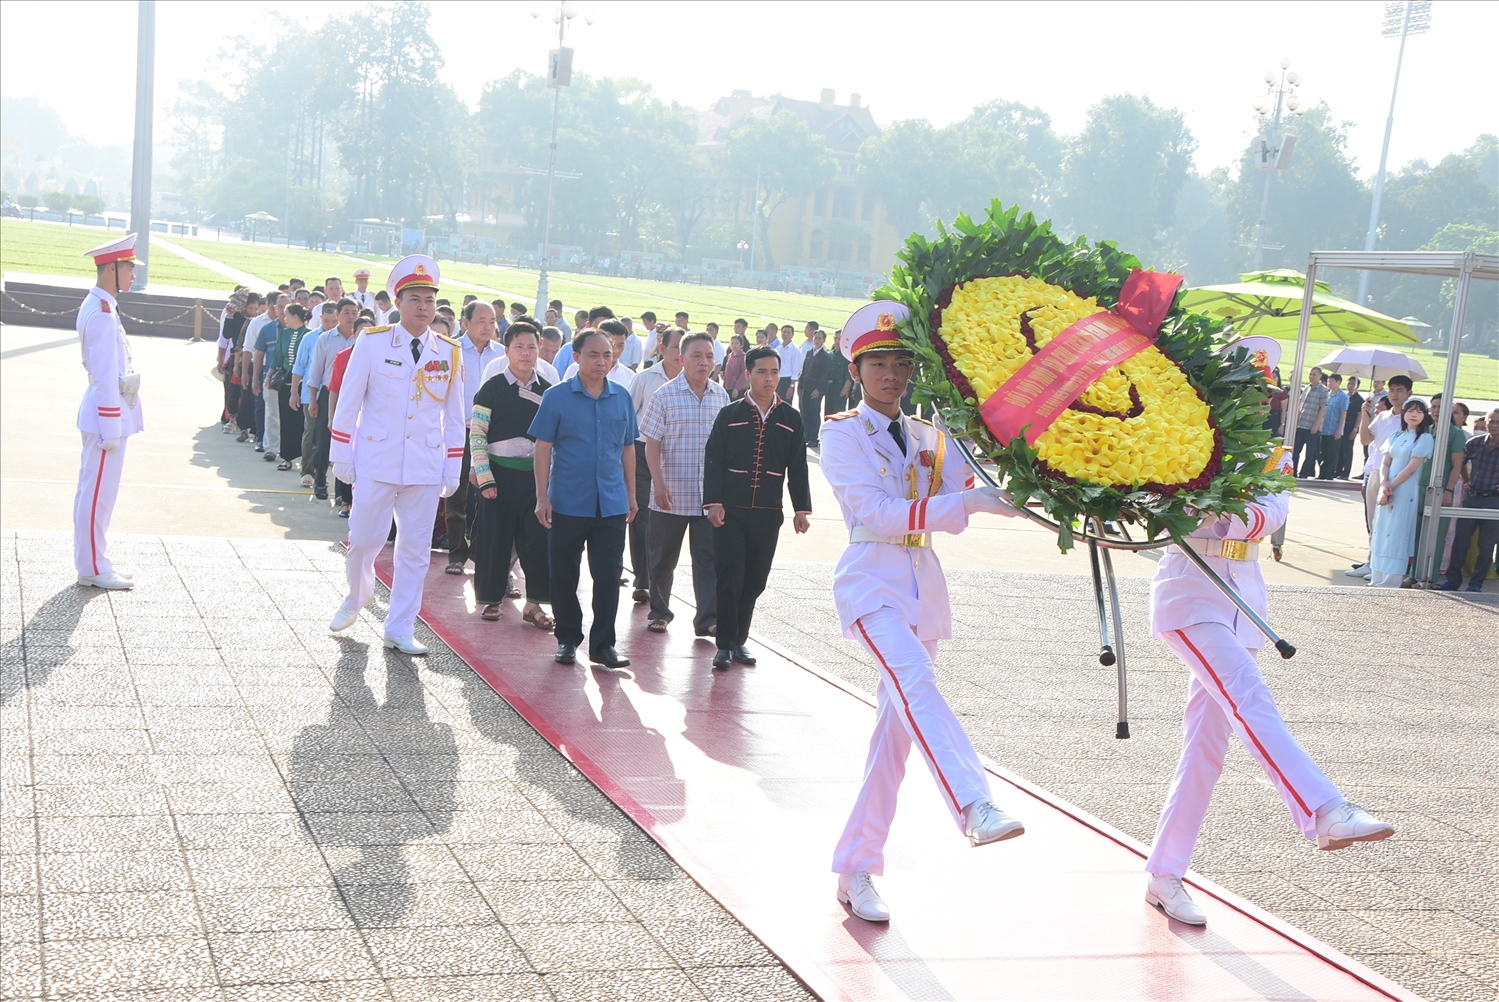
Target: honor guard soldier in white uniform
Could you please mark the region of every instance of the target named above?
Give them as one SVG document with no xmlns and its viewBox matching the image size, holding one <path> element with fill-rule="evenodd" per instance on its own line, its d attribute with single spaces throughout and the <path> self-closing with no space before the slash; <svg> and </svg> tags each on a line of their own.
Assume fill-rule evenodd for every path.
<svg viewBox="0 0 1499 1002">
<path fill-rule="evenodd" d="M 114 568 L 106 554 L 106 535 L 118 493 L 127 438 L 143 430 L 142 410 L 138 397 L 140 377 L 132 371 L 128 343 L 119 318 L 117 296 L 130 288 L 134 278 L 136 233 L 85 252 L 96 264 L 97 282 L 82 303 L 76 324 L 89 384 L 77 414 L 77 426 L 82 434 L 82 459 L 74 509 L 74 556 L 79 585 L 111 589 L 130 589 L 134 583 Z"/>
<path fill-rule="evenodd" d="M 375 293 L 368 289 L 368 285 L 371 274 L 369 268 L 361 267 L 354 271 L 353 276 L 357 289 L 344 293 L 347 297 L 353 299 L 361 309 L 369 309 L 374 311 L 376 307 Z"/>
<path fill-rule="evenodd" d="M 1146 864 L 1149 877 L 1146 900 L 1172 918 L 1195 926 L 1207 923 L 1205 914 L 1181 885 L 1233 734 L 1237 736 L 1284 800 L 1297 827 L 1323 850 L 1343 849 L 1355 842 L 1380 840 L 1394 834 L 1394 828 L 1346 800 L 1290 733 L 1256 663 L 1256 653 L 1265 646 L 1265 635 L 1174 545 L 1167 547 L 1151 586 L 1152 632 L 1185 663 L 1191 674 L 1184 730 L 1184 747 Z M 1264 494 L 1247 506 L 1246 516 L 1209 517 L 1185 541 L 1264 618 L 1268 594 L 1258 565 L 1261 541 L 1285 521 L 1289 505 L 1288 493 Z M 1242 338 L 1233 347 L 1245 347 L 1267 375 L 1279 360 L 1280 346 L 1270 338 Z M 1279 445 L 1269 461 L 1287 475 L 1295 475 L 1290 454 Z"/>
<path fill-rule="evenodd" d="M 414 640 L 413 633 L 430 559 L 431 532 L 439 498 L 451 495 L 458 487 L 466 430 L 460 342 L 427 329 L 436 312 L 439 269 L 433 258 L 414 254 L 396 263 L 387 281 L 402 319 L 397 325 L 368 328 L 355 340 L 330 428 L 330 458 L 338 478 L 355 486 L 347 561 L 349 595 L 329 624 L 335 633 L 352 625 L 375 594 L 374 560 L 386 542 L 393 515 L 397 528 L 390 606 L 385 623 L 384 646 L 410 654 L 426 654 L 428 649 Z"/>
<path fill-rule="evenodd" d="M 851 540 L 834 573 L 834 600 L 845 637 L 863 642 L 880 668 L 876 720 L 861 788 L 833 858 L 839 897 L 858 918 L 887 922 L 891 913 L 872 885 L 871 876 L 883 874 L 884 850 L 908 753 L 914 744 L 923 758 L 958 829 L 976 846 L 1022 835 L 1023 825 L 994 807 L 983 766 L 967 734 L 937 688 L 934 669 L 937 641 L 953 636 L 945 575 L 928 538 L 933 531 L 961 533 L 974 511 L 1016 514 L 1003 493 L 987 487 L 974 489 L 970 472 L 949 437 L 924 421 L 903 415 L 899 406 L 913 370 L 912 354 L 901 345 L 895 326 L 907 318 L 909 310 L 896 302 L 876 302 L 859 309 L 843 327 L 841 344 L 853 378 L 864 388 L 860 407 L 830 417 L 821 427 L 821 468 L 840 505 Z"/>
</svg>

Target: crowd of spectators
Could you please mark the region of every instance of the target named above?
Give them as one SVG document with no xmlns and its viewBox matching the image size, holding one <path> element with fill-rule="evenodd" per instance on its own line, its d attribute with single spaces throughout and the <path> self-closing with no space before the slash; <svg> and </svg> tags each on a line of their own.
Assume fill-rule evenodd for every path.
<svg viewBox="0 0 1499 1002">
<path fill-rule="evenodd" d="M 737 318 L 727 339 L 711 321 L 697 331 L 684 310 L 665 323 L 649 310 L 636 317 L 618 316 L 607 305 L 570 313 L 554 299 L 538 321 L 523 303 L 466 296 L 458 306 L 441 298 L 433 328 L 461 346 L 468 433 L 460 486 L 434 513 L 433 546 L 447 551 L 447 573 L 473 576 L 476 614 L 487 621 L 501 620 L 506 598 L 523 598 L 522 620 L 556 634 L 559 661 L 571 661 L 586 640 L 589 658 L 612 667 L 629 663 L 617 650 L 614 623 L 620 586 L 631 586 L 634 603 L 649 607 L 648 629 L 665 633 L 674 619 L 672 590 L 685 538 L 692 572 L 695 636 L 718 640 L 714 668 L 754 661 L 744 645 L 754 602 L 764 588 L 783 515 L 780 485 L 789 482 L 799 533 L 808 529 L 807 446 L 816 447 L 820 421 L 858 399 L 846 363 L 815 320 L 801 325 L 769 323 L 751 335 L 747 319 Z M 354 488 L 329 474 L 329 426 L 353 342 L 366 328 L 400 322 L 385 290 L 371 292 L 362 268 L 350 292 L 336 276 L 312 287 L 297 278 L 265 293 L 237 287 L 221 317 L 216 370 L 225 385 L 221 429 L 293 475 L 338 517 L 349 517 Z M 586 632 L 578 588 L 585 551 L 593 584 L 591 627 Z M 744 405 L 743 419 L 726 431 L 718 418 L 732 405 Z M 729 634 L 718 639 L 720 595 L 729 603 Z M 757 488 L 746 493 L 728 482 L 750 474 Z M 704 495 L 707 471 L 715 471 L 717 498 Z M 747 448 L 741 428 L 752 429 L 758 439 Z"/>
<path fill-rule="evenodd" d="M 1369 558 L 1346 573 L 1377 587 L 1399 587 L 1413 584 L 1413 560 L 1421 525 L 1423 503 L 1432 473 L 1436 423 L 1445 418 L 1450 424 L 1440 503 L 1442 507 L 1499 508 L 1499 411 L 1472 419 L 1468 406 L 1459 400 L 1444 410 L 1441 392 L 1426 401 L 1413 396 L 1413 381 L 1406 374 L 1373 380 L 1367 396 L 1360 392 L 1362 382 L 1355 375 L 1346 379 L 1313 366 L 1301 394 L 1292 447 L 1299 478 L 1325 480 L 1352 480 L 1356 446 L 1362 446 L 1361 486 L 1370 545 Z M 1475 518 L 1441 519 L 1437 530 L 1439 589 L 1455 591 L 1466 577 L 1469 591 L 1478 592 L 1494 563 L 1499 521 Z M 1288 395 L 1277 369 L 1272 375 L 1271 418 L 1266 425 L 1283 433 L 1288 423 L 1283 408 Z"/>
</svg>

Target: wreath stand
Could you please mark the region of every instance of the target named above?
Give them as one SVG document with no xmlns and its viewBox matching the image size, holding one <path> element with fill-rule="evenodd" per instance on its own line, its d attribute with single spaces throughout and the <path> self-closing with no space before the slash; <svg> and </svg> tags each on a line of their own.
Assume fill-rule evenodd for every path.
<svg viewBox="0 0 1499 1002">
<path fill-rule="evenodd" d="M 1112 550 L 1136 552 L 1175 544 L 1197 567 L 1272 643 L 1284 660 L 1293 657 L 1297 649 L 1278 635 L 1258 613 L 1192 548 L 1173 532 L 1169 537 L 1132 540 L 1122 522 L 1105 523 L 1101 518 L 1091 517 L 1085 521 L 1080 534 L 1087 543 L 1100 639 L 1099 664 L 1116 667 L 1117 699 L 1116 739 L 1129 739 L 1127 672 L 1122 615 L 1116 579 L 1110 556 Z M 1000 486 L 975 454 L 976 446 L 965 436 L 954 435 L 966 463 L 985 484 L 997 490 Z M 1059 534 L 1062 526 L 1028 507 L 1019 507 L 1020 516 Z M 1109 608 L 1104 607 L 1106 589 Z"/>
</svg>

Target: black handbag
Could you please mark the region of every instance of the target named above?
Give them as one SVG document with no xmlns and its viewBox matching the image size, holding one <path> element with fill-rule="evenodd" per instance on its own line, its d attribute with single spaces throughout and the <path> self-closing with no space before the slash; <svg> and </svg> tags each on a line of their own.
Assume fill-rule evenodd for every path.
<svg viewBox="0 0 1499 1002">
<path fill-rule="evenodd" d="M 291 373 L 287 370 L 282 368 L 270 368 L 267 373 L 266 381 L 269 388 L 273 390 L 279 391 L 289 385 Z"/>
</svg>

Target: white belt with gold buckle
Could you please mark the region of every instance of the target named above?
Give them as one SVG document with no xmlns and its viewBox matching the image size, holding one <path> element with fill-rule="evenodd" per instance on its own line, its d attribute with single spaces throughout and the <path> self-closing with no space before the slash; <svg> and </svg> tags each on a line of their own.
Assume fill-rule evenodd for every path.
<svg viewBox="0 0 1499 1002">
<path fill-rule="evenodd" d="M 1207 557 L 1220 557 L 1224 559 L 1240 561 L 1257 561 L 1259 557 L 1259 541 L 1238 539 L 1199 539 L 1193 538 L 1186 541 L 1198 554 Z"/>
<path fill-rule="evenodd" d="M 850 532 L 850 543 L 870 542 L 918 548 L 927 546 L 928 533 L 914 533 L 901 536 L 888 536 L 878 535 L 868 528 L 863 526 L 856 526 Z"/>
</svg>

